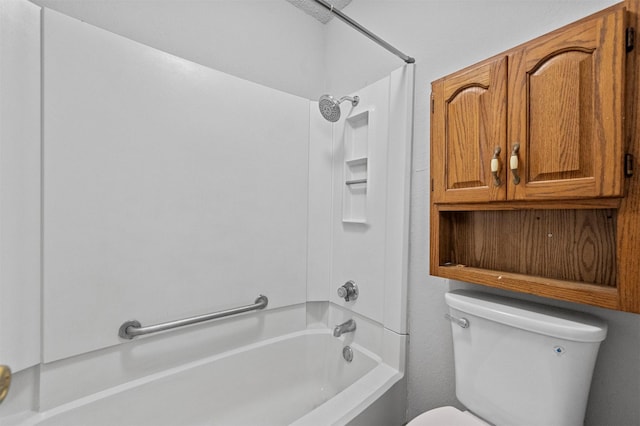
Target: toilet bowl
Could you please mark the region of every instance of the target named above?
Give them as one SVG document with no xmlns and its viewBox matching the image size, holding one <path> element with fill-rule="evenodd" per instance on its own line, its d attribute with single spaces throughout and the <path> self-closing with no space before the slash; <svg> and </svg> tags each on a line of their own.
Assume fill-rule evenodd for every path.
<svg viewBox="0 0 640 426">
<path fill-rule="evenodd" d="M 490 426 L 490 425 L 467 411 L 461 411 L 454 407 L 450 406 L 445 406 L 430 410 L 418 416 L 408 423 L 407 426 Z"/>
<path fill-rule="evenodd" d="M 592 375 L 600 343 L 606 338 L 607 324 L 598 318 L 587 314 L 473 291 L 454 291 L 444 295 L 449 311 L 453 340 L 456 397 L 470 411 L 462 411 L 450 406 L 436 408 L 414 418 L 406 426 L 487 426 L 550 425 L 579 426 L 583 424 Z"/>
</svg>

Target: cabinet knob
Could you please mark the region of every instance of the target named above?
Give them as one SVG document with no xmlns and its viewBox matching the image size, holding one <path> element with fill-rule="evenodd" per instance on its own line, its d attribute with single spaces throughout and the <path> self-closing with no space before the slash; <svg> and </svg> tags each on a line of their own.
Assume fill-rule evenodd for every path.
<svg viewBox="0 0 640 426">
<path fill-rule="evenodd" d="M 8 366 L 4 365 L 0 365 L 0 404 L 5 399 L 8 393 L 11 382 L 12 376 L 11 370 Z"/>
<path fill-rule="evenodd" d="M 500 186 L 502 182 L 499 176 L 500 170 L 499 156 L 501 151 L 501 147 L 497 146 L 494 151 L 494 154 L 490 164 L 491 170 L 492 176 L 493 174 L 494 184 L 496 186 Z"/>
<path fill-rule="evenodd" d="M 510 168 L 512 172 L 513 176 L 513 184 L 517 186 L 520 182 L 520 177 L 518 172 L 519 162 L 518 155 L 520 147 L 519 142 L 513 145 L 510 161 Z"/>
</svg>

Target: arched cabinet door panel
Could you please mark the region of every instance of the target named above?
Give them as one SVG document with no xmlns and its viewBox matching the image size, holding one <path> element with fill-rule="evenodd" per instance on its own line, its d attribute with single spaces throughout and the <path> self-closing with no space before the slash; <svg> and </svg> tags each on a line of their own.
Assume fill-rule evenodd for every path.
<svg viewBox="0 0 640 426">
<path fill-rule="evenodd" d="M 506 200 L 505 166 L 507 87 L 507 57 L 503 56 L 467 69 L 433 83 L 432 88 L 432 157 L 433 195 L 434 201 L 448 203 L 465 201 L 480 202 L 494 200 Z"/>
<path fill-rule="evenodd" d="M 509 182 L 507 198 L 516 200 L 588 198 L 621 196 L 623 191 L 623 127 L 625 51 L 625 10 L 619 9 L 604 15 L 570 26 L 526 44 L 509 55 L 509 156 L 515 144 L 519 144 L 517 156 L 519 183 Z"/>
</svg>

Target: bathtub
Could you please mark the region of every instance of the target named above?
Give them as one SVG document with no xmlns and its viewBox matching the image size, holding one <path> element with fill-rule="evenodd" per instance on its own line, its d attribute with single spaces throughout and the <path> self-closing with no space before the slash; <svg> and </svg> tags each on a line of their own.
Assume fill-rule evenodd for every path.
<svg viewBox="0 0 640 426">
<path fill-rule="evenodd" d="M 44 426 L 114 426 L 132 426 L 259 425 L 323 426 L 327 425 L 366 424 L 372 419 L 382 419 L 389 415 L 388 403 L 383 403 L 392 389 L 404 377 L 401 372 L 383 362 L 379 356 L 356 344 L 351 344 L 354 359 L 348 363 L 343 356 L 344 338 L 338 339 L 332 336 L 328 329 L 297 332 L 253 344 L 132 381 L 97 393 L 32 416 L 21 424 Z"/>
</svg>

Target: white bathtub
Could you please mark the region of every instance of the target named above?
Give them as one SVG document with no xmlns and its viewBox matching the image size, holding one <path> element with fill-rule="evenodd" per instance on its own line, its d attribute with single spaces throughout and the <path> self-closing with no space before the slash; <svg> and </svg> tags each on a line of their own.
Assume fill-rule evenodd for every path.
<svg viewBox="0 0 640 426">
<path fill-rule="evenodd" d="M 298 332 L 271 339 L 142 378 L 83 398 L 30 417 L 22 424 L 45 426 L 115 426 L 152 426 L 239 425 L 263 426 L 272 425 L 320 426 L 363 423 L 357 419 L 388 419 L 389 407 L 377 407 L 403 375 L 397 370 L 383 363 L 380 357 L 355 344 L 351 344 L 354 354 L 353 361 L 349 363 L 342 357 L 343 339 L 334 338 L 327 329 Z M 382 413 L 371 413 L 379 408 Z"/>
</svg>

